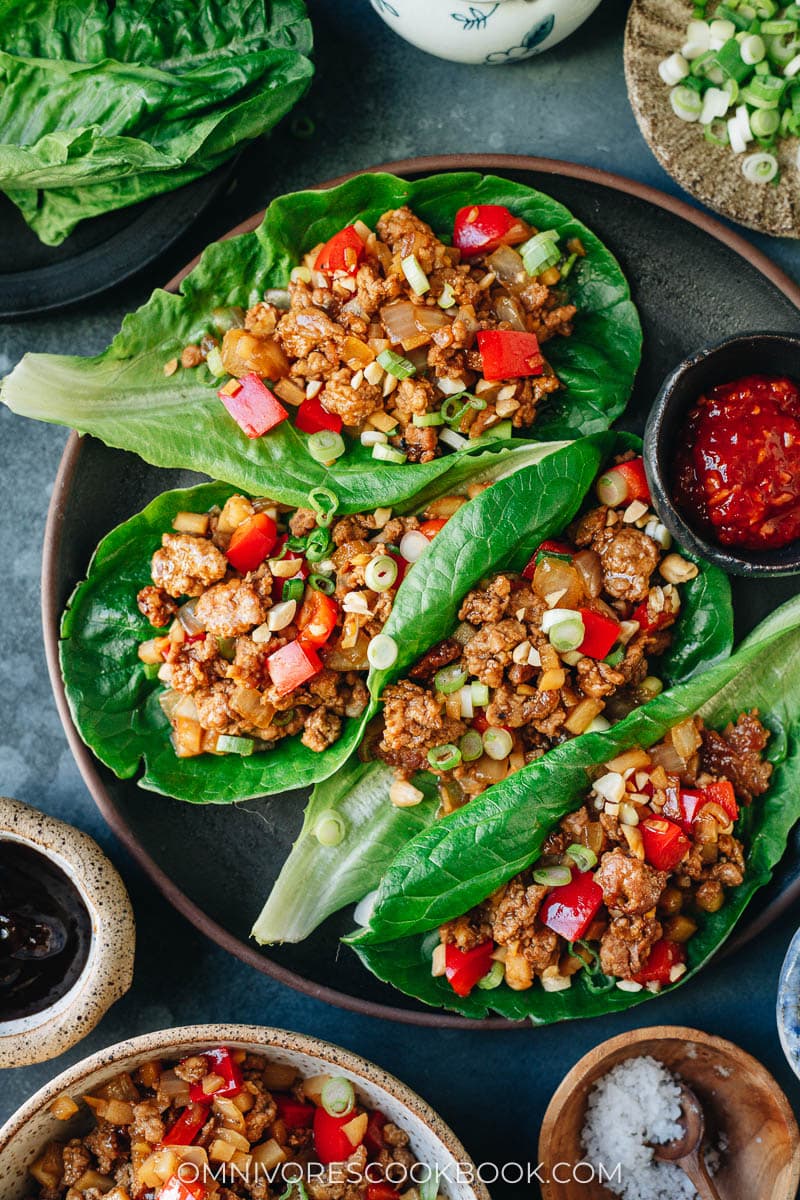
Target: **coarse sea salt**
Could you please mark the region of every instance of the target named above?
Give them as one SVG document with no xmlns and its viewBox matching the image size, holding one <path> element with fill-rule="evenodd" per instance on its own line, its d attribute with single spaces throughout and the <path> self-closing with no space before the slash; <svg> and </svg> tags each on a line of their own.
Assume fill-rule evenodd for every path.
<svg viewBox="0 0 800 1200">
<path fill-rule="evenodd" d="M 582 1135 L 585 1156 L 598 1170 L 602 1164 L 604 1185 L 624 1200 L 694 1200 L 697 1193 L 683 1171 L 674 1164 L 655 1160 L 651 1144 L 669 1142 L 682 1134 L 679 1083 L 663 1064 L 646 1055 L 624 1060 L 598 1080 L 589 1095 Z"/>
</svg>

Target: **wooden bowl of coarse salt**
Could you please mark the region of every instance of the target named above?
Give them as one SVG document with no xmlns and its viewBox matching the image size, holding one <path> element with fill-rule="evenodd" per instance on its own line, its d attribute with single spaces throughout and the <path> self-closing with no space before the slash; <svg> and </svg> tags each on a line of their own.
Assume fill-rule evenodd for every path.
<svg viewBox="0 0 800 1200">
<path fill-rule="evenodd" d="M 658 1026 L 625 1033 L 598 1046 L 577 1062 L 556 1091 L 544 1116 L 539 1142 L 543 1200 L 686 1200 L 697 1194 L 678 1166 L 654 1162 L 647 1144 L 676 1137 L 678 1082 L 683 1081 L 695 1092 L 703 1107 L 706 1126 L 706 1158 L 721 1200 L 795 1200 L 800 1176 L 800 1133 L 789 1103 L 774 1078 L 756 1059 L 726 1040 L 681 1026 Z"/>
</svg>

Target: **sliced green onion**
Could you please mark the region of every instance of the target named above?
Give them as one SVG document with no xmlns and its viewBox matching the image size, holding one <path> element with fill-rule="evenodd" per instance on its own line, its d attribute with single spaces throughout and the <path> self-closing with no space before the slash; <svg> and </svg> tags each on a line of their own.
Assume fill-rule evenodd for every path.
<svg viewBox="0 0 800 1200">
<path fill-rule="evenodd" d="M 781 119 L 777 109 L 757 109 L 751 116 L 750 121 L 751 127 L 753 132 L 757 138 L 769 138 L 778 131 Z"/>
<path fill-rule="evenodd" d="M 476 443 L 483 443 L 488 441 L 503 440 L 513 437 L 513 426 L 512 421 L 508 419 L 499 422 L 485 430 L 479 437 L 472 439 Z"/>
<path fill-rule="evenodd" d="M 372 451 L 372 457 L 378 460 L 395 464 L 401 464 L 406 462 L 407 455 L 389 444 L 374 444 Z"/>
<path fill-rule="evenodd" d="M 449 427 L 444 427 L 439 435 L 440 441 L 455 450 L 459 450 L 463 449 L 469 445 L 469 439 L 459 434 Z"/>
<path fill-rule="evenodd" d="M 316 512 L 318 524 L 325 527 L 330 526 L 339 504 L 338 498 L 334 492 L 327 488 L 321 487 L 315 487 L 309 494 L 308 500 L 309 506 Z"/>
<path fill-rule="evenodd" d="M 459 765 L 462 757 L 460 749 L 452 744 L 442 744 L 427 751 L 427 760 L 430 766 L 435 770 L 448 771 Z"/>
<path fill-rule="evenodd" d="M 254 743 L 253 739 L 227 735 L 219 735 L 217 739 L 216 748 L 220 753 L 228 753 L 237 754 L 241 756 L 248 756 L 252 754 L 254 750 Z"/>
<path fill-rule="evenodd" d="M 387 373 L 401 380 L 408 378 L 416 374 L 416 368 L 410 360 L 389 349 L 385 349 L 378 354 L 376 361 Z"/>
<path fill-rule="evenodd" d="M 445 282 L 437 302 L 440 307 L 445 310 L 452 308 L 456 303 L 456 301 L 452 286 L 449 282 Z"/>
<path fill-rule="evenodd" d="M 766 55 L 766 45 L 762 37 L 757 34 L 750 34 L 743 39 L 740 46 L 740 51 L 743 61 L 750 65 L 755 65 L 763 60 Z"/>
<path fill-rule="evenodd" d="M 616 507 L 626 502 L 628 498 L 628 485 L 622 473 L 612 469 L 598 478 L 595 490 L 601 504 L 611 507 Z"/>
<path fill-rule="evenodd" d="M 316 527 L 309 535 L 306 542 L 305 551 L 305 556 L 310 563 L 315 563 L 323 560 L 327 555 L 331 545 L 331 535 L 326 527 Z"/>
<path fill-rule="evenodd" d="M 659 74 L 663 82 L 670 86 L 675 86 L 690 74 L 689 64 L 683 54 L 676 52 L 660 62 L 658 68 Z"/>
<path fill-rule="evenodd" d="M 554 887 L 563 886 L 570 883 L 572 879 L 572 873 L 570 867 L 554 865 L 533 870 L 533 878 L 536 883 L 545 886 Z"/>
<path fill-rule="evenodd" d="M 440 413 L 443 421 L 452 426 L 459 424 L 465 413 L 471 408 L 477 411 L 483 411 L 486 407 L 486 402 L 483 398 L 472 395 L 466 392 L 460 392 L 447 397 L 441 406 Z"/>
<path fill-rule="evenodd" d="M 332 810 L 327 810 L 321 813 L 314 826 L 314 834 L 319 842 L 324 846 L 332 847 L 340 844 L 344 838 L 346 830 L 345 823 L 339 814 Z"/>
<path fill-rule="evenodd" d="M 484 990 L 492 990 L 499 986 L 504 980 L 505 969 L 504 964 L 500 961 L 495 961 L 489 971 L 477 983 L 478 988 Z"/>
<path fill-rule="evenodd" d="M 420 414 L 414 413 L 412 419 L 414 426 L 423 428 L 437 426 L 444 424 L 444 418 L 440 412 L 429 412 L 431 413 Z"/>
<path fill-rule="evenodd" d="M 230 662 L 234 659 L 236 651 L 236 639 L 231 637 L 218 637 L 217 642 L 218 654 Z"/>
<path fill-rule="evenodd" d="M 291 578 L 284 581 L 281 596 L 283 602 L 287 602 L 292 600 L 296 601 L 302 598 L 305 586 L 305 580 L 301 578 Z"/>
<path fill-rule="evenodd" d="M 367 647 L 367 656 L 369 664 L 376 670 L 385 670 L 391 667 L 396 662 L 398 655 L 398 647 L 396 641 L 387 634 L 378 634 L 372 638 Z"/>
<path fill-rule="evenodd" d="M 461 752 L 462 760 L 466 762 L 474 761 L 483 756 L 483 742 L 480 733 L 474 729 L 469 729 L 461 738 L 459 742 L 459 747 Z"/>
<path fill-rule="evenodd" d="M 308 452 L 315 461 L 324 464 L 332 462 L 345 453 L 345 443 L 340 434 L 329 430 L 322 430 L 310 435 L 307 445 Z"/>
<path fill-rule="evenodd" d="M 580 871 L 585 872 L 594 868 L 598 861 L 596 853 L 589 847 L 582 844 L 575 843 L 566 848 L 566 854 L 573 860 Z"/>
<path fill-rule="evenodd" d="M 529 276 L 535 276 L 558 263 L 561 255 L 558 245 L 559 234 L 554 229 L 537 233 L 518 248 L 526 271 Z"/>
<path fill-rule="evenodd" d="M 563 620 L 554 625 L 549 632 L 549 640 L 554 649 L 560 653 L 566 653 L 577 649 L 585 639 L 585 626 L 579 613 L 575 613 L 572 617 Z"/>
<path fill-rule="evenodd" d="M 764 35 L 771 36 L 781 36 L 796 33 L 798 26 L 798 22 L 790 19 L 780 19 L 776 20 L 769 20 L 762 22 L 761 31 Z"/>
<path fill-rule="evenodd" d="M 215 346 L 208 352 L 206 359 L 206 364 L 209 370 L 214 377 L 218 378 L 223 376 L 227 373 L 223 365 L 221 353 L 219 347 Z"/>
<path fill-rule="evenodd" d="M 289 725 L 295 718 L 295 710 L 293 707 L 282 712 L 277 712 L 273 718 L 272 724 L 278 727 L 284 727 Z"/>
<path fill-rule="evenodd" d="M 485 753 L 491 758 L 497 761 L 501 761 L 508 757 L 513 747 L 513 738 L 507 730 L 499 727 L 490 726 L 483 734 L 483 744 Z"/>
<path fill-rule="evenodd" d="M 148 663 L 146 664 L 141 664 L 145 677 L 149 680 L 157 679 L 162 663 Z"/>
<path fill-rule="evenodd" d="M 698 93 L 684 85 L 679 85 L 670 91 L 670 103 L 675 114 L 681 119 L 688 122 L 693 122 L 699 119 L 702 109 L 702 100 Z"/>
<path fill-rule="evenodd" d="M 467 677 L 467 672 L 457 664 L 444 667 L 435 673 L 434 685 L 437 692 L 447 695 L 456 692 L 465 684 Z"/>
<path fill-rule="evenodd" d="M 725 146 L 729 144 L 729 140 L 727 124 L 724 120 L 715 120 L 705 127 L 704 132 L 704 138 L 709 142 L 718 146 Z"/>
<path fill-rule="evenodd" d="M 639 684 L 639 689 L 652 696 L 659 695 L 663 690 L 663 682 L 655 676 L 648 676 Z"/>
<path fill-rule="evenodd" d="M 611 726 L 609 720 L 601 715 L 597 715 L 584 732 L 587 733 L 597 733 L 607 731 Z"/>
<path fill-rule="evenodd" d="M 470 686 L 473 704 L 477 707 L 486 706 L 489 702 L 489 687 L 481 682 L 473 681 Z"/>
<path fill-rule="evenodd" d="M 335 581 L 329 577 L 319 574 L 311 574 L 308 579 L 309 586 L 314 590 L 320 591 L 327 595 L 333 595 L 336 588 Z"/>
<path fill-rule="evenodd" d="M 401 268 L 406 279 L 416 295 L 422 295 L 430 289 L 430 284 L 427 276 L 423 270 L 416 256 L 412 254 L 401 260 Z"/>
<path fill-rule="evenodd" d="M 367 587 L 376 592 L 388 591 L 396 581 L 398 570 L 396 561 L 388 555 L 382 555 L 370 560 L 365 569 L 365 580 Z"/>
<path fill-rule="evenodd" d="M 344 1077 L 333 1077 L 325 1082 L 320 1093 L 320 1102 L 322 1107 L 329 1116 L 338 1117 L 346 1115 L 352 1111 L 355 1106 L 355 1093 L 352 1083 Z"/>
<path fill-rule="evenodd" d="M 616 667 L 622 662 L 625 656 L 625 650 L 623 646 L 619 648 L 611 651 L 602 661 L 609 666 Z"/>
<path fill-rule="evenodd" d="M 778 160 L 770 153 L 754 153 L 744 159 L 742 163 L 742 171 L 746 179 L 750 182 L 763 184 L 771 182 L 778 173 Z"/>
</svg>

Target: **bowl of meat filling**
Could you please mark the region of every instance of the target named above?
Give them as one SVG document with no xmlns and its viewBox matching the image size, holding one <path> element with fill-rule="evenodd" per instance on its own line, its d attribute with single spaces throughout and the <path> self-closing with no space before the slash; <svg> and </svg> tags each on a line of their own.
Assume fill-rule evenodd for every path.
<svg viewBox="0 0 800 1200">
<path fill-rule="evenodd" d="M 348 1200 L 489 1200 L 484 1185 L 465 1181 L 475 1169 L 462 1146 L 441 1119 L 404 1084 L 356 1055 L 316 1039 L 270 1028 L 212 1025 L 155 1032 L 111 1047 L 70 1068 L 40 1091 L 0 1130 L 0 1168 L 5 1200 L 73 1200 L 86 1196 L 123 1200 L 262 1200 L 281 1195 L 298 1200 L 329 1200 L 347 1195 Z"/>
</svg>

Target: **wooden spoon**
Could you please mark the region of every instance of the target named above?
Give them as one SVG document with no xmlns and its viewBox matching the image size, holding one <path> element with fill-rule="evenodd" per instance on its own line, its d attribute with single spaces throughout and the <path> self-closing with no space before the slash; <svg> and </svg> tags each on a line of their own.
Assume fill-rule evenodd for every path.
<svg viewBox="0 0 800 1200">
<path fill-rule="evenodd" d="M 683 1134 L 669 1142 L 652 1145 L 655 1159 L 672 1162 L 680 1166 L 695 1188 L 701 1200 L 721 1200 L 719 1193 L 708 1172 L 702 1148 L 705 1131 L 705 1119 L 701 1105 L 696 1095 L 685 1083 L 680 1083 L 681 1123 L 683 1127 Z"/>
</svg>

